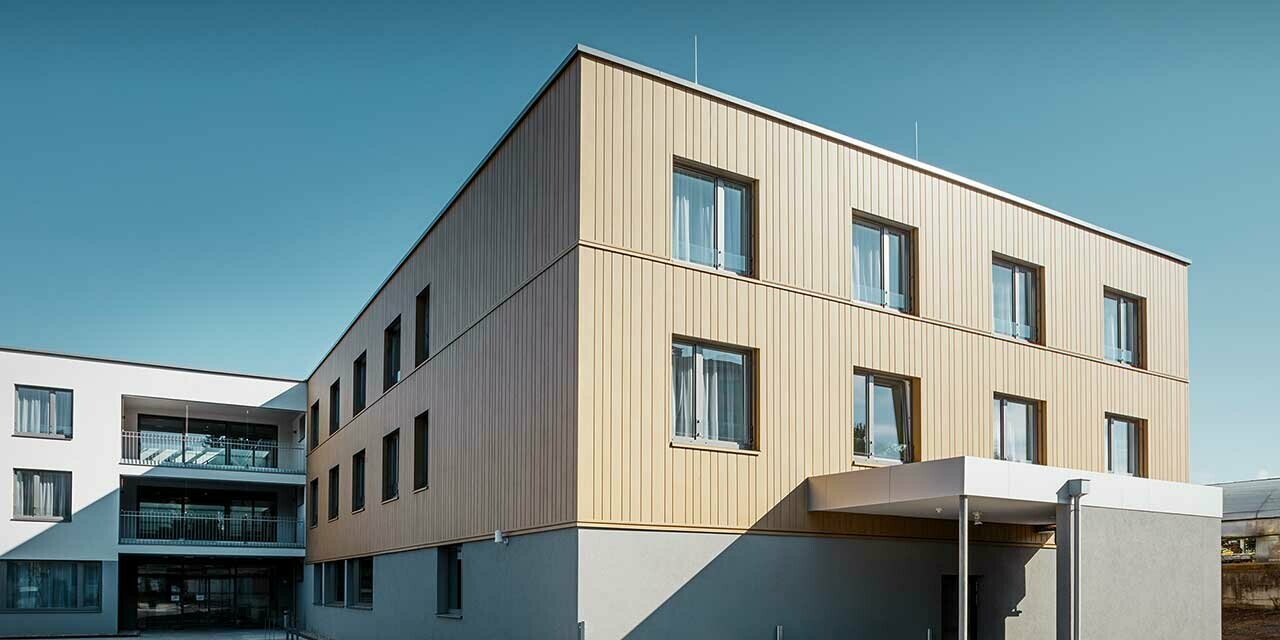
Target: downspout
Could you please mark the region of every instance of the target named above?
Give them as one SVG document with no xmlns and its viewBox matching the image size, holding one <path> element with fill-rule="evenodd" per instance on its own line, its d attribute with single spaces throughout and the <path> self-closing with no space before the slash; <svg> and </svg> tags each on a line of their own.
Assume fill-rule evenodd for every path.
<svg viewBox="0 0 1280 640">
<path fill-rule="evenodd" d="M 1066 487 L 1070 511 L 1070 556 L 1069 560 L 1070 634 L 1071 640 L 1080 640 L 1081 612 L 1080 600 L 1081 588 L 1081 541 L 1082 527 L 1080 502 L 1082 497 L 1089 493 L 1090 483 L 1089 479 L 1075 479 L 1068 481 Z"/>
</svg>

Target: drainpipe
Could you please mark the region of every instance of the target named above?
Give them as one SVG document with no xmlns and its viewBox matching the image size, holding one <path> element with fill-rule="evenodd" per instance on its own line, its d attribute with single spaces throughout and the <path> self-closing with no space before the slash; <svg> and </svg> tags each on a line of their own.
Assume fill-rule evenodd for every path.
<svg viewBox="0 0 1280 640">
<path fill-rule="evenodd" d="M 968 586 L 969 564 L 969 497 L 962 494 L 959 498 L 958 529 L 958 570 L 957 574 L 958 594 L 958 640 L 969 640 L 969 599 Z"/>
<path fill-rule="evenodd" d="M 1089 493 L 1090 483 L 1089 479 L 1072 479 L 1066 485 L 1066 491 L 1069 502 L 1070 515 L 1069 550 L 1069 592 L 1070 604 L 1069 633 L 1068 637 L 1072 640 L 1080 640 L 1081 610 L 1080 604 L 1081 582 L 1081 569 L 1080 564 L 1082 533 L 1080 502 L 1082 497 Z"/>
</svg>

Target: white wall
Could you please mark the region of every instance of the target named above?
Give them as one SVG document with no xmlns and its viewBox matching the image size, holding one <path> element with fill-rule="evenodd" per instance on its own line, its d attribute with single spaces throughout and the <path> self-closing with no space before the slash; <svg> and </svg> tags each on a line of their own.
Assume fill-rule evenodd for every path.
<svg viewBox="0 0 1280 640">
<path fill-rule="evenodd" d="M 298 382 L 199 372 L 14 351 L 0 350 L 0 559 L 68 559 L 116 561 L 119 552 L 118 537 L 119 488 L 121 475 L 138 475 L 138 468 L 121 465 L 122 396 L 128 395 L 303 411 L 306 393 Z M 63 523 L 13 522 L 13 468 L 64 470 L 72 471 L 72 522 Z M 14 436 L 16 384 L 72 389 L 73 395 L 73 438 L 65 441 Z"/>
</svg>

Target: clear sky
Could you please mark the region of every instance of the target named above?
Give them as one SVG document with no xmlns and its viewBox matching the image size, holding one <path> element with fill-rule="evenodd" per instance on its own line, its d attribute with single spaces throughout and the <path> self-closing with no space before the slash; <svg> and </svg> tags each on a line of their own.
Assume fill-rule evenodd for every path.
<svg viewBox="0 0 1280 640">
<path fill-rule="evenodd" d="M 903 153 L 912 153 L 912 122 L 920 121 L 921 159 L 1191 258 L 1192 480 L 1211 481 L 1280 474 L 1280 420 L 1273 411 L 1280 349 L 1276 340 L 1280 165 L 1280 2 L 826 3 L 545 3 L 37 2 L 0 3 L 0 344 L 297 377 L 306 376 L 374 290 L 576 41 L 679 75 L 692 76 L 692 37 L 699 35 L 703 84 Z"/>
</svg>

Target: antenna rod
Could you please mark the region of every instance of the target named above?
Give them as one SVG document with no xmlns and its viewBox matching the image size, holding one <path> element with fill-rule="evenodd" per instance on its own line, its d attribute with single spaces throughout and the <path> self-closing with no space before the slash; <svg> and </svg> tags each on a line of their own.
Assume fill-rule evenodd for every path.
<svg viewBox="0 0 1280 640">
<path fill-rule="evenodd" d="M 918 121 L 915 121 L 914 131 L 915 133 L 915 159 L 919 161 L 919 138 Z"/>
<path fill-rule="evenodd" d="M 698 82 L 698 38 L 696 34 L 694 36 L 694 81 L 696 85 Z"/>
</svg>

